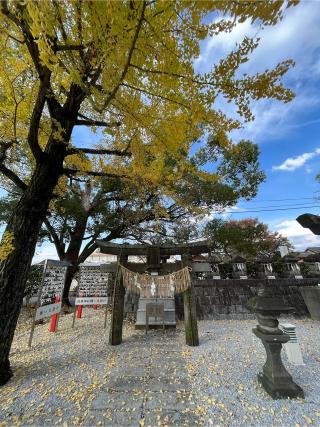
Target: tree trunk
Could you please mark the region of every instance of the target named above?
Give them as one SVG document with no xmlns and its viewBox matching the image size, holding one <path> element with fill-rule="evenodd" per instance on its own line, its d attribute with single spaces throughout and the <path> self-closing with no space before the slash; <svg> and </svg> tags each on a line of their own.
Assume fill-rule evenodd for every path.
<svg viewBox="0 0 320 427">
<path fill-rule="evenodd" d="M 62 303 L 63 309 L 67 311 L 68 312 L 69 307 L 73 307 L 72 306 L 69 299 L 69 294 L 73 278 L 78 268 L 78 263 L 77 263 L 67 267 L 65 282 L 62 299 Z"/>
<path fill-rule="evenodd" d="M 78 269 L 79 261 L 79 255 L 81 247 L 85 233 L 88 219 L 88 215 L 85 215 L 78 219 L 77 218 L 76 224 L 72 233 L 70 242 L 64 258 L 60 260 L 71 262 L 71 265 L 67 269 L 62 301 L 62 305 L 66 307 L 71 307 L 71 304 L 69 300 L 69 293 L 73 278 Z"/>
<path fill-rule="evenodd" d="M 22 303 L 28 273 L 34 253 L 39 232 L 46 215 L 53 191 L 58 181 L 62 169 L 65 152 L 65 145 L 61 143 L 56 143 L 55 147 L 51 146 L 45 155 L 46 159 L 36 166 L 29 186 L 22 196 L 7 226 L 6 230 L 14 235 L 14 250 L 0 264 L 0 385 L 6 383 L 12 375 L 9 360 L 9 354 Z"/>
</svg>

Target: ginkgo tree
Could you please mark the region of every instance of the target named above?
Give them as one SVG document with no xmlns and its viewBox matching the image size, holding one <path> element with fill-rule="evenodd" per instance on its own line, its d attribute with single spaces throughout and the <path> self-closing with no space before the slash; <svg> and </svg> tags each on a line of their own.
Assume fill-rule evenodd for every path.
<svg viewBox="0 0 320 427">
<path fill-rule="evenodd" d="M 254 119 L 249 105 L 251 99 L 272 98 L 286 102 L 291 101 L 293 94 L 281 84 L 281 78 L 292 64 L 290 60 L 278 64 L 274 69 L 253 75 L 239 74 L 239 69 L 259 43 L 258 39 L 244 38 L 231 53 L 213 65 L 211 72 L 204 74 L 195 74 L 193 64 L 200 52 L 200 41 L 232 30 L 238 23 L 248 19 L 263 26 L 276 24 L 284 12 L 283 3 L 270 0 L 262 2 L 198 1 L 96 1 L 67 0 L 35 1 L 1 0 L 0 31 L 0 172 L 22 190 L 22 195 L 7 225 L 1 246 L 0 283 L 0 384 L 5 383 L 12 374 L 9 361 L 9 353 L 21 305 L 28 272 L 40 229 L 61 176 L 120 176 L 135 180 L 141 179 L 153 185 L 164 179 L 168 185 L 189 173 L 196 173 L 200 179 L 214 183 L 219 182 L 219 174 L 205 172 L 194 163 L 186 160 L 191 145 L 201 138 L 204 146 L 208 135 L 213 135 L 223 155 L 236 150 L 227 133 L 242 126 L 242 122 Z M 98 146 L 78 147 L 70 141 L 75 126 L 101 127 L 104 131 L 104 142 Z M 237 106 L 239 119 L 231 118 L 214 106 L 219 95 Z M 101 155 L 90 170 L 82 154 Z M 31 174 L 20 168 L 18 160 L 22 158 L 33 164 Z M 176 164 L 173 173 L 164 174 L 167 164 L 172 161 Z M 297 2 L 289 1 L 289 6 Z"/>
<path fill-rule="evenodd" d="M 74 276 L 78 269 L 79 264 L 83 263 L 97 248 L 96 240 L 112 241 L 119 238 L 153 242 L 177 242 L 186 241 L 192 236 L 197 237 L 195 221 L 209 212 L 231 206 L 240 198 L 250 198 L 254 196 L 264 176 L 259 167 L 257 146 L 247 141 L 239 141 L 235 155 L 222 156 L 216 169 L 223 173 L 219 183 L 206 182 L 194 174 L 187 174 L 169 187 L 160 183 L 156 186 L 139 182 L 117 177 L 103 177 L 89 178 L 85 175 L 74 178 L 61 177 L 55 191 L 55 197 L 51 203 L 39 235 L 39 240 L 49 239 L 55 246 L 59 260 L 71 263 L 67 270 L 62 302 L 67 310 L 69 291 Z M 10 218 L 21 195 L 21 190 L 5 178 L 0 181 L 8 193 L 0 199 L 0 224 L 6 224 Z M 190 161 L 199 164 L 206 160 L 206 155 L 197 153 Z M 173 173 L 174 164 L 171 160 L 170 167 L 165 169 L 166 174 Z M 87 165 L 91 167 L 90 160 L 86 158 Z"/>
</svg>

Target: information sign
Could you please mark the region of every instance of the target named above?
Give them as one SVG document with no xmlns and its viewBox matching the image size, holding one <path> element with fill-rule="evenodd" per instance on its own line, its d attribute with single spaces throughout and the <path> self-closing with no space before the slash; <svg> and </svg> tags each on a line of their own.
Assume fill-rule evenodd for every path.
<svg viewBox="0 0 320 427">
<path fill-rule="evenodd" d="M 35 321 L 60 313 L 64 286 L 67 266 L 71 265 L 68 262 L 52 260 L 45 260 L 43 271 L 41 284 L 39 290 L 37 304 L 35 314 L 29 339 L 29 348 L 31 346 L 35 325 Z"/>
<path fill-rule="evenodd" d="M 75 323 L 77 307 L 78 305 L 78 317 L 81 318 L 82 310 L 82 305 L 93 305 L 96 310 L 96 305 L 105 305 L 105 313 L 104 328 L 106 328 L 107 318 L 107 306 L 109 301 L 108 296 L 108 282 L 110 278 L 110 273 L 108 272 L 101 271 L 100 266 L 83 266 L 79 267 L 79 286 L 75 303 L 75 308 L 72 327 L 74 327 Z"/>
<path fill-rule="evenodd" d="M 100 266 L 81 266 L 79 270 L 80 277 L 79 282 L 79 287 L 75 303 L 75 305 L 104 305 L 108 304 L 108 287 L 109 273 L 101 272 Z"/>
<path fill-rule="evenodd" d="M 67 264 L 58 261 L 47 260 L 44 269 L 41 289 L 40 296 L 38 300 L 37 308 L 35 318 L 35 320 L 39 320 L 46 317 L 59 313 L 61 308 L 61 303 L 65 280 L 66 270 Z"/>
</svg>

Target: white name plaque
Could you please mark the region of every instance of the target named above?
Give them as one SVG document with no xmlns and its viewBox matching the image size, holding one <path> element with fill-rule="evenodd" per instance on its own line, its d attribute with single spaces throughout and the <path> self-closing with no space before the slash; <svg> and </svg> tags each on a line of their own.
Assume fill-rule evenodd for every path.
<svg viewBox="0 0 320 427">
<path fill-rule="evenodd" d="M 49 317 L 55 314 L 59 314 L 61 310 L 61 302 L 57 303 L 44 306 L 38 307 L 36 311 L 35 319 L 36 321 L 44 318 Z"/>
<path fill-rule="evenodd" d="M 108 297 L 77 297 L 75 301 L 75 305 L 103 305 L 108 304 Z"/>
</svg>

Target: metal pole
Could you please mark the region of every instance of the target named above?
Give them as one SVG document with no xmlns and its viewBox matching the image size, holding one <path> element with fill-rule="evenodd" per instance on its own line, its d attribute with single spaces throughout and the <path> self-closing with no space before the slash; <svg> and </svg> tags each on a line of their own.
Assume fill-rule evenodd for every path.
<svg viewBox="0 0 320 427">
<path fill-rule="evenodd" d="M 33 337 L 35 328 L 35 321 L 37 309 L 38 308 L 42 292 L 42 290 L 44 282 L 47 265 L 48 260 L 46 258 L 45 262 L 42 276 L 41 283 L 38 293 L 37 301 L 34 315 L 31 329 L 28 343 L 28 347 L 30 348 L 32 344 Z"/>
<path fill-rule="evenodd" d="M 29 338 L 28 345 L 29 349 L 31 346 L 33 337 L 35 326 L 35 315 L 34 315 L 32 323 L 32 325 Z"/>
<path fill-rule="evenodd" d="M 107 321 L 107 311 L 108 307 L 106 304 L 105 314 L 104 325 L 104 329 L 106 329 Z"/>
</svg>

